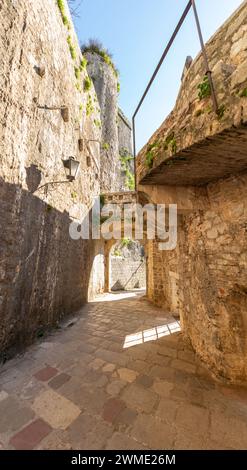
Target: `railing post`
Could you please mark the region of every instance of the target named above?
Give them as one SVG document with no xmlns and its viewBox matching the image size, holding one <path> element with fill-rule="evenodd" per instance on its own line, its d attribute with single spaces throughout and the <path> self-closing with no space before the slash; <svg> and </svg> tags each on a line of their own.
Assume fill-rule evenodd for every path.
<svg viewBox="0 0 247 470">
<path fill-rule="evenodd" d="M 206 74 L 208 78 L 211 89 L 214 110 L 217 114 L 218 110 L 218 104 L 215 90 L 212 77 L 212 73 L 209 67 L 209 64 L 206 50 L 202 34 L 199 18 L 197 11 L 195 0 L 191 0 L 192 5 L 196 23 L 198 33 L 202 51 L 206 69 Z"/>
<path fill-rule="evenodd" d="M 133 116 L 132 121 L 132 128 L 133 146 L 134 163 L 134 167 L 135 183 L 135 192 L 137 189 L 137 185 L 136 168 L 136 141 L 135 124 L 135 116 Z"/>
</svg>

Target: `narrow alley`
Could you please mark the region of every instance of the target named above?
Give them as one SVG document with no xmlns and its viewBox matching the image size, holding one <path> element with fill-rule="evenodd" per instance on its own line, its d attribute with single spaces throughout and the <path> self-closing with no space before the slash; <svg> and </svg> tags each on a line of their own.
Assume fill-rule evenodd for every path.
<svg viewBox="0 0 247 470">
<path fill-rule="evenodd" d="M 200 363 L 181 334 L 178 320 L 165 312 L 151 305 L 145 298 L 142 291 L 128 293 L 106 294 L 89 304 L 48 336 L 40 339 L 23 354 L 6 363 L 1 369 L 0 382 L 0 447 L 7 449 L 169 449 L 245 449 L 247 440 L 247 395 L 244 389 L 229 387 L 214 381 Z"/>
</svg>

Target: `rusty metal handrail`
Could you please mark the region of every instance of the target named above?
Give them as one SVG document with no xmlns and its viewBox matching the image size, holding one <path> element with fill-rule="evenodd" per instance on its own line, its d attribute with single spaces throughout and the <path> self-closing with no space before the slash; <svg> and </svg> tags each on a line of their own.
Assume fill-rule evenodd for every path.
<svg viewBox="0 0 247 470">
<path fill-rule="evenodd" d="M 189 1 L 169 41 L 154 72 L 136 109 L 133 115 L 132 120 L 133 144 L 134 159 L 135 171 L 135 188 L 136 186 L 136 140 L 135 119 L 155 79 L 173 43 L 191 8 L 192 7 L 194 14 L 202 52 L 206 70 L 205 74 L 207 75 L 211 89 L 211 93 L 213 104 L 214 110 L 217 114 L 218 106 L 217 99 L 212 77 L 212 72 L 210 71 L 208 58 L 203 37 L 198 14 L 196 6 L 195 0 L 189 0 Z"/>
</svg>

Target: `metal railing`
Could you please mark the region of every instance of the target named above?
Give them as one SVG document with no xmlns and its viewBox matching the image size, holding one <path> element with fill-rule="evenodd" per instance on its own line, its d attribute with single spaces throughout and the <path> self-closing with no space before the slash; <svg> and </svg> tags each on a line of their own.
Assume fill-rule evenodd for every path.
<svg viewBox="0 0 247 470">
<path fill-rule="evenodd" d="M 212 72 L 210 71 L 208 58 L 203 37 L 198 14 L 196 6 L 195 0 L 189 0 L 189 1 L 174 31 L 168 43 L 156 68 L 136 109 L 133 115 L 132 119 L 133 141 L 134 162 L 135 166 L 135 184 L 136 182 L 136 138 L 135 119 L 150 89 L 170 49 L 188 14 L 192 7 L 194 14 L 197 31 L 199 36 L 200 44 L 205 66 L 205 75 L 207 75 L 208 79 L 211 89 L 211 96 L 212 98 L 214 111 L 217 113 L 218 109 L 218 104 L 215 90 L 212 77 Z"/>
</svg>

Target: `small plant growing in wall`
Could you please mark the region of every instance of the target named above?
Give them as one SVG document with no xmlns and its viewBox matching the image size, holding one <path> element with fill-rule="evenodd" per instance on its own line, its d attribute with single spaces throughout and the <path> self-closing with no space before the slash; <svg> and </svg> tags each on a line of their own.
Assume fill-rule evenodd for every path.
<svg viewBox="0 0 247 470">
<path fill-rule="evenodd" d="M 102 193 L 100 196 L 100 205 L 101 209 L 104 207 L 105 203 L 105 197 Z"/>
<path fill-rule="evenodd" d="M 104 142 L 102 146 L 103 150 L 108 151 L 110 148 L 110 144 L 108 142 Z"/>
<path fill-rule="evenodd" d="M 80 64 L 80 70 L 81 72 L 86 69 L 87 65 L 87 63 L 88 63 L 86 58 L 84 57 L 82 57 Z"/>
<path fill-rule="evenodd" d="M 73 44 L 71 36 L 69 35 L 67 38 L 67 42 L 69 47 L 70 53 L 73 60 L 76 60 L 76 50 L 74 44 Z"/>
<path fill-rule="evenodd" d="M 239 94 L 240 97 L 246 97 L 247 99 L 247 87 L 243 89 Z"/>
<path fill-rule="evenodd" d="M 71 193 L 71 197 L 74 201 L 77 197 L 77 192 L 76 191 L 72 191 Z"/>
<path fill-rule="evenodd" d="M 219 120 L 223 118 L 226 110 L 226 108 L 224 104 L 220 106 L 217 111 L 218 118 Z"/>
<path fill-rule="evenodd" d="M 121 253 L 120 250 L 116 249 L 115 249 L 113 254 L 114 254 L 115 257 L 121 257 Z"/>
<path fill-rule="evenodd" d="M 91 79 L 87 76 L 84 80 L 84 92 L 88 92 L 91 88 L 92 87 L 92 83 Z"/>
<path fill-rule="evenodd" d="M 81 87 L 80 82 L 77 82 L 75 85 L 75 86 L 79 93 L 80 91 L 80 94 L 82 90 Z"/>
<path fill-rule="evenodd" d="M 115 76 L 118 78 L 119 74 L 118 70 L 117 69 L 112 60 L 112 56 L 108 50 L 104 48 L 100 41 L 96 39 L 90 39 L 87 44 L 83 44 L 81 47 L 82 54 L 87 53 L 91 53 L 96 54 L 101 57 L 103 61 L 111 67 Z"/>
<path fill-rule="evenodd" d="M 89 95 L 88 98 L 86 108 L 86 114 L 88 117 L 93 113 L 94 109 L 91 95 Z"/>
<path fill-rule="evenodd" d="M 177 149 L 177 143 L 175 137 L 170 143 L 171 149 L 173 154 L 176 153 Z"/>
<path fill-rule="evenodd" d="M 123 238 L 121 241 L 121 247 L 125 248 L 124 247 L 130 248 L 132 244 L 132 240 L 128 238 Z"/>
<path fill-rule="evenodd" d="M 76 79 L 79 80 L 80 80 L 80 77 L 81 73 L 80 68 L 79 68 L 75 66 L 74 68 L 75 74 Z"/>
<path fill-rule="evenodd" d="M 81 121 L 83 113 L 83 104 L 80 104 L 79 107 L 79 121 Z"/>
<path fill-rule="evenodd" d="M 202 100 L 210 96 L 211 96 L 211 88 L 208 77 L 209 76 L 205 75 L 202 82 L 198 85 L 198 94 L 199 100 Z"/>
<path fill-rule="evenodd" d="M 128 169 L 126 171 L 126 181 L 125 183 L 127 187 L 130 191 L 133 191 L 135 188 L 135 178 L 133 173 Z"/>
<path fill-rule="evenodd" d="M 95 119 L 94 122 L 95 126 L 99 128 L 103 127 L 101 125 L 101 121 L 97 119 Z"/>
<path fill-rule="evenodd" d="M 170 148 L 173 154 L 176 153 L 177 149 L 177 143 L 174 132 L 173 132 L 169 134 L 165 140 L 164 147 L 163 145 L 164 150 L 168 150 Z"/>
<path fill-rule="evenodd" d="M 153 167 L 154 157 L 154 152 L 157 147 L 157 142 L 153 142 L 155 143 L 151 144 L 148 146 L 145 160 L 146 166 L 151 169 Z"/>
<path fill-rule="evenodd" d="M 117 84 L 117 92 L 120 93 L 121 88 L 120 83 L 119 81 Z"/>
</svg>

